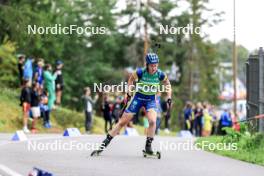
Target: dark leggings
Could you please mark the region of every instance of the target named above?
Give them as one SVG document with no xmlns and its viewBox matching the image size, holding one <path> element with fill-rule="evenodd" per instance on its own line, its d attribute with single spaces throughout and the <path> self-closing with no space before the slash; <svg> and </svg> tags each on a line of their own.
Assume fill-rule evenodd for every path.
<svg viewBox="0 0 264 176">
<path fill-rule="evenodd" d="M 110 115 L 104 117 L 105 123 L 105 133 L 109 132 L 107 131 L 110 130 L 112 129 L 112 123 L 113 125 L 112 120 L 112 119 Z M 108 128 L 108 122 L 110 124 L 110 128 Z"/>
<path fill-rule="evenodd" d="M 202 117 L 197 117 L 195 120 L 195 132 L 196 136 L 202 136 Z"/>
<path fill-rule="evenodd" d="M 92 126 L 92 113 L 87 111 L 85 111 L 85 127 L 86 131 L 90 131 Z"/>
<path fill-rule="evenodd" d="M 42 118 L 43 116 L 44 123 L 45 123 L 49 122 L 50 118 L 50 111 L 48 110 L 46 111 L 42 111 L 41 114 Z"/>
<path fill-rule="evenodd" d="M 169 129 L 169 126 L 170 114 L 166 114 L 165 117 L 165 128 Z"/>
</svg>

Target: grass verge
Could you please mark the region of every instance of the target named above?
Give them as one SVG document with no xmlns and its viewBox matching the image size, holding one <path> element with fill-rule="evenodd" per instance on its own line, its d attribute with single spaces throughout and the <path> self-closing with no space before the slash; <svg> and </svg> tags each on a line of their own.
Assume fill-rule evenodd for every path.
<svg viewBox="0 0 264 176">
<path fill-rule="evenodd" d="M 224 145 L 227 147 L 211 147 L 210 149 L 209 145 L 203 145 L 203 149 L 207 151 L 215 153 L 232 158 L 248 162 L 261 165 L 264 166 L 264 134 L 259 134 L 259 133 L 252 135 L 248 134 L 250 133 L 237 132 L 232 129 L 228 129 L 228 134 L 225 136 L 215 136 L 198 138 L 196 142 L 201 147 L 202 142 L 205 142 L 215 144 L 215 146 L 218 144 Z"/>
</svg>

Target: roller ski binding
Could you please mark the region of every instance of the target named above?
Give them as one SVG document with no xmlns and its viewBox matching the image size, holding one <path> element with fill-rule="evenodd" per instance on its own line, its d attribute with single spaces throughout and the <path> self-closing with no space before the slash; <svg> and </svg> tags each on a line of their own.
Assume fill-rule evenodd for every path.
<svg viewBox="0 0 264 176">
<path fill-rule="evenodd" d="M 158 151 L 150 153 L 149 153 L 144 150 L 141 152 L 143 152 L 143 156 L 146 158 L 147 157 L 158 157 L 156 158 L 161 159 L 161 153 Z"/>
<path fill-rule="evenodd" d="M 90 155 L 91 157 L 95 156 L 99 156 L 100 154 L 103 150 L 94 150 Z"/>
<path fill-rule="evenodd" d="M 146 146 L 145 145 L 145 150 L 143 150 L 143 155 L 145 158 L 148 157 L 157 157 L 159 160 L 161 157 L 161 153 L 159 151 L 155 152 L 152 150 L 151 144 L 153 140 L 153 138 L 147 137 Z"/>
</svg>

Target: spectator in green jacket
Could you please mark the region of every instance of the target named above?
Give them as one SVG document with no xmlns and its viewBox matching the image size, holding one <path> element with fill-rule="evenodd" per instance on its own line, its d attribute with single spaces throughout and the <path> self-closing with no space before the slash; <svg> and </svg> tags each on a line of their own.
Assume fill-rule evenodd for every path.
<svg viewBox="0 0 264 176">
<path fill-rule="evenodd" d="M 48 95 L 48 106 L 51 111 L 54 107 L 54 104 L 56 99 L 55 88 L 55 81 L 57 76 L 56 71 L 53 75 L 52 72 L 52 68 L 51 64 L 47 64 L 45 67 L 44 76 L 44 87 L 46 91 L 47 89 Z"/>
</svg>

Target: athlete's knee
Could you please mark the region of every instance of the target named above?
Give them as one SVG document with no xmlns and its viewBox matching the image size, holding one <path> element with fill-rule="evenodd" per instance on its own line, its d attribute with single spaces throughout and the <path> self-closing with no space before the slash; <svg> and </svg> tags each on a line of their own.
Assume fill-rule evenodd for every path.
<svg viewBox="0 0 264 176">
<path fill-rule="evenodd" d="M 156 125 L 156 116 L 157 116 L 155 111 L 151 109 L 150 110 L 148 113 L 148 117 L 149 125 L 152 126 L 152 127 Z"/>
<path fill-rule="evenodd" d="M 118 124 L 120 127 L 124 127 L 126 125 L 127 121 L 123 119 L 121 119 L 118 123 Z"/>
<path fill-rule="evenodd" d="M 147 120 L 149 121 L 149 126 L 155 126 L 156 124 L 156 119 L 151 119 Z"/>
<path fill-rule="evenodd" d="M 120 127 L 124 127 L 126 124 L 127 126 L 127 124 L 130 120 L 129 115 L 128 114 L 124 114 L 120 120 L 119 120 L 118 124 Z"/>
</svg>

